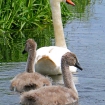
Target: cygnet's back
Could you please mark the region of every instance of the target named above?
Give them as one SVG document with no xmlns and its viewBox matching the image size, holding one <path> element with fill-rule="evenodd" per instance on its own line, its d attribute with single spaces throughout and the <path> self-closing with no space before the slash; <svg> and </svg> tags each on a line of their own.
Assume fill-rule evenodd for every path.
<svg viewBox="0 0 105 105">
<path fill-rule="evenodd" d="M 17 92 L 21 92 L 28 91 L 32 89 L 36 89 L 44 86 L 48 86 L 51 85 L 51 82 L 49 78 L 42 75 L 36 72 L 35 71 L 35 62 L 36 50 L 37 46 L 36 42 L 32 39 L 28 39 L 26 42 L 25 48 L 23 52 L 24 53 L 28 52 L 28 57 L 27 62 L 26 71 L 17 75 L 11 80 L 11 84 L 10 89 L 12 90 L 16 90 Z"/>
</svg>

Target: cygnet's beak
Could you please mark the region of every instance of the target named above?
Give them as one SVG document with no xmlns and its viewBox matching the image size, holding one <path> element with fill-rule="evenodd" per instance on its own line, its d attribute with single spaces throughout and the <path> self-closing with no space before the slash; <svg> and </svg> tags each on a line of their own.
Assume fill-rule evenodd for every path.
<svg viewBox="0 0 105 105">
<path fill-rule="evenodd" d="M 66 3 L 71 4 L 73 6 L 75 6 L 75 4 L 70 0 L 66 0 Z"/>
<path fill-rule="evenodd" d="M 23 50 L 22 54 L 25 54 L 26 52 L 27 51 Z"/>
<path fill-rule="evenodd" d="M 79 63 L 80 62 L 76 62 L 75 67 L 76 67 L 81 70 L 83 70 L 83 69 Z"/>
</svg>

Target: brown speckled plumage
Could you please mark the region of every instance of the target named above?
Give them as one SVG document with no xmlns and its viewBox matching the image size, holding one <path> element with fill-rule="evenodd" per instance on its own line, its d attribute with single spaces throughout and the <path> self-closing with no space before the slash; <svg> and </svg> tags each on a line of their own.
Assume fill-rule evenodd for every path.
<svg viewBox="0 0 105 105">
<path fill-rule="evenodd" d="M 35 69 L 35 63 L 36 49 L 37 45 L 35 41 L 32 39 L 28 39 L 26 42 L 25 48 L 24 52 L 28 52 L 28 57 L 27 62 L 26 71 L 15 76 L 11 81 L 10 89 L 12 90 L 16 90 L 17 92 L 21 92 L 28 91 L 32 89 L 37 89 L 44 86 L 48 86 L 51 85 L 51 82 L 49 78 L 42 75 L 38 73 L 36 73 L 34 69 Z"/>
<path fill-rule="evenodd" d="M 73 103 L 77 101 L 78 99 L 78 93 L 76 89 L 73 81 L 72 74 L 69 70 L 69 66 L 73 66 L 77 65 L 80 66 L 75 55 L 76 54 L 70 53 L 72 52 L 68 52 L 62 56 L 61 62 L 61 66 L 63 77 L 64 82 L 65 86 L 66 87 L 60 86 L 48 86 L 40 88 L 36 90 L 32 90 L 28 92 L 24 92 L 21 96 L 20 99 L 21 97 L 21 104 L 24 105 L 63 105 Z M 79 69 L 83 70 L 82 69 L 81 66 Z"/>
</svg>

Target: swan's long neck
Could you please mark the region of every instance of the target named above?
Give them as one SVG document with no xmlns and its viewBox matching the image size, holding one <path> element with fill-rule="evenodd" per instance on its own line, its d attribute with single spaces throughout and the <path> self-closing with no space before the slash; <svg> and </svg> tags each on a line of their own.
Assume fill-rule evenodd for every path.
<svg viewBox="0 0 105 105">
<path fill-rule="evenodd" d="M 69 69 L 69 65 L 66 64 L 66 61 L 62 61 L 61 64 L 62 73 L 65 86 L 66 87 L 72 89 L 78 96 L 78 93 L 74 83 L 72 74 Z"/>
<path fill-rule="evenodd" d="M 30 50 L 28 53 L 28 57 L 27 62 L 26 71 L 30 73 L 35 72 L 35 60 L 36 54 L 36 50 L 34 48 L 34 52 L 33 50 Z"/>
<path fill-rule="evenodd" d="M 50 0 L 52 15 L 53 23 L 54 27 L 55 41 L 55 45 L 60 47 L 64 47 L 67 48 L 64 35 L 62 23 L 61 14 L 60 2 L 57 2 L 53 0 Z"/>
</svg>

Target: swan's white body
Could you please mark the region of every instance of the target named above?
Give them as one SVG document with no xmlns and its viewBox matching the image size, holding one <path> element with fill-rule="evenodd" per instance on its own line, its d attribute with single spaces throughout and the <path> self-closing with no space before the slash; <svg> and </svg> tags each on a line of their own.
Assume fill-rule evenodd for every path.
<svg viewBox="0 0 105 105">
<path fill-rule="evenodd" d="M 43 74 L 52 75 L 62 74 L 61 67 L 61 60 L 62 54 L 63 56 L 66 52 L 70 52 L 71 51 L 65 48 L 54 46 L 50 46 L 48 47 L 43 47 L 37 50 L 36 63 L 35 68 L 36 72 L 39 72 Z M 73 66 L 70 66 L 70 70 L 73 72 L 75 72 L 77 68 Z"/>
<path fill-rule="evenodd" d="M 71 51 L 68 49 L 67 49 L 65 40 L 64 35 L 61 16 L 60 2 L 62 2 L 62 0 L 50 0 L 50 2 L 52 14 L 53 23 L 54 27 L 55 43 L 56 46 L 43 47 L 38 49 L 37 52 L 36 59 L 35 68 L 36 72 L 43 73 L 41 74 L 53 75 L 62 74 L 61 69 L 61 58 L 64 53 L 69 52 Z M 70 69 L 72 72 L 76 72 L 77 68 L 72 66 Z M 73 3 L 72 5 L 74 5 Z"/>
</svg>

